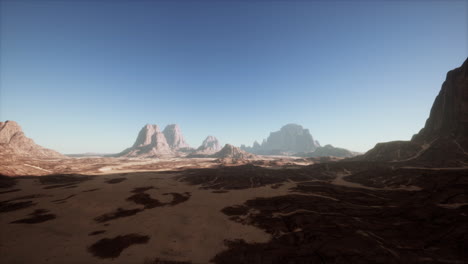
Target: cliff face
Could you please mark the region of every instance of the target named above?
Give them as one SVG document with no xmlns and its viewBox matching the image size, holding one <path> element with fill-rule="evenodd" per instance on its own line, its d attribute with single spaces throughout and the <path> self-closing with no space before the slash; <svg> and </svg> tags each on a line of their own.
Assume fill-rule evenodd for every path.
<svg viewBox="0 0 468 264">
<path fill-rule="evenodd" d="M 147 124 L 141 129 L 135 142 L 132 147 L 129 148 L 118 154 L 118 156 L 131 157 L 156 157 L 161 156 L 172 155 L 173 153 L 163 133 L 162 133 L 157 125 L 153 125 Z"/>
<path fill-rule="evenodd" d="M 176 124 L 172 124 L 167 126 L 164 128 L 163 133 L 169 146 L 172 150 L 185 150 L 190 149 L 190 147 L 188 143 L 187 144 L 182 133 L 179 126 Z"/>
<path fill-rule="evenodd" d="M 0 154 L 4 155 L 35 158 L 44 159 L 50 158 L 54 159 L 59 158 L 67 158 L 67 157 L 55 151 L 42 147 L 38 145 L 31 139 L 25 136 L 20 126 L 16 122 L 12 121 L 7 121 L 5 122 L 0 122 Z"/>
<path fill-rule="evenodd" d="M 426 122 L 425 127 L 417 134 L 413 136 L 412 141 L 417 142 L 430 142 L 439 137 L 449 137 L 467 144 L 466 140 L 468 136 L 468 59 L 466 59 L 462 66 L 453 70 L 448 72 L 446 79 L 438 95 L 435 100 L 431 110 L 430 115 Z"/>
<path fill-rule="evenodd" d="M 464 166 L 468 160 L 468 59 L 466 59 L 462 66 L 453 70 L 449 71 L 440 91 L 433 104 L 429 117 L 420 132 L 412 137 L 411 141 L 400 141 L 380 143 L 363 155 L 356 158 L 358 160 L 410 162 L 422 165 L 441 166 Z"/>
</svg>

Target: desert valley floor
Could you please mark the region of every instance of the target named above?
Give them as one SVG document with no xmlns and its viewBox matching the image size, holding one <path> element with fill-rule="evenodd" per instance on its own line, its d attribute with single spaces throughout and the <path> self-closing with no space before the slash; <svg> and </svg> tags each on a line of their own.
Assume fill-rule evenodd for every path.
<svg viewBox="0 0 468 264">
<path fill-rule="evenodd" d="M 4 263 L 266 263 L 468 263 L 468 233 L 466 226 L 468 219 L 468 167 L 430 168 L 409 166 L 404 163 L 351 161 L 321 162 L 308 159 L 274 158 L 229 165 L 215 159 L 143 159 L 83 158 L 45 161 L 25 160 L 15 170 L 22 168 L 25 175 L 46 175 L 42 176 L 1 177 L 0 192 L 0 257 Z M 49 170 L 62 173 L 50 175 Z"/>
</svg>

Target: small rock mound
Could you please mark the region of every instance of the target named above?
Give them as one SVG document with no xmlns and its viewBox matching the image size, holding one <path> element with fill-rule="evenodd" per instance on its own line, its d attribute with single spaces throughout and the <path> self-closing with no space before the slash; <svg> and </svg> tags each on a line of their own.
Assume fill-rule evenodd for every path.
<svg viewBox="0 0 468 264">
<path fill-rule="evenodd" d="M 232 159 L 243 160 L 255 158 L 256 156 L 252 154 L 248 153 L 244 151 L 239 148 L 229 144 L 226 144 L 221 150 L 212 156 L 217 158 L 224 159 Z"/>
</svg>

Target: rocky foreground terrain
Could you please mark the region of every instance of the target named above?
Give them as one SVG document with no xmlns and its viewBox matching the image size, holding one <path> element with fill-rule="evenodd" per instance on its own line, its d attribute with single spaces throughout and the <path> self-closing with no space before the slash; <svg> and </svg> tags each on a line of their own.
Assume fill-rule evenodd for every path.
<svg viewBox="0 0 468 264">
<path fill-rule="evenodd" d="M 331 157 L 301 158 L 253 155 L 231 145 L 220 146 L 214 139 L 209 139 L 200 151 L 210 152 L 203 158 L 174 157 L 154 159 L 149 156 L 169 153 L 188 147 L 183 139 L 178 136 L 176 127 L 170 127 L 166 134 L 150 124 L 144 128 L 133 146 L 120 157 L 105 157 L 65 158 L 61 156 L 38 157 L 18 154 L 15 149 L 24 147 L 2 145 L 0 167 L 0 259 L 5 263 L 282 263 L 468 263 L 468 76 L 468 59 L 461 67 L 449 72 L 424 128 L 409 141 L 382 143 L 362 156 L 344 160 Z M 36 144 L 33 149 L 42 152 Z M 133 154 L 147 156 L 135 158 Z"/>
</svg>

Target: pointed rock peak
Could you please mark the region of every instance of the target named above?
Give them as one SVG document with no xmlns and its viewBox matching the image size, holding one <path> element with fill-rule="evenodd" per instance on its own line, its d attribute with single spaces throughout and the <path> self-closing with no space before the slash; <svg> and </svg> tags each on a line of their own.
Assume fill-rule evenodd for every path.
<svg viewBox="0 0 468 264">
<path fill-rule="evenodd" d="M 460 67 L 449 71 L 440 91 L 433 104 L 429 117 L 426 122 L 425 126 L 419 133 L 414 136 L 412 140 L 418 142 L 430 142 L 439 137 L 453 137 L 457 138 L 462 137 L 464 140 L 468 134 L 468 57 Z"/>
<path fill-rule="evenodd" d="M 212 154 L 218 152 L 220 149 L 221 151 L 221 146 L 217 138 L 213 136 L 207 136 L 201 145 L 196 151 L 196 154 Z"/>
<path fill-rule="evenodd" d="M 19 124 L 14 121 L 7 121 L 5 122 L 0 122 L 0 153 L 5 154 L 10 154 L 14 156 L 24 156 L 36 158 L 66 158 L 65 156 L 55 151 L 42 147 L 38 145 L 31 139 L 25 136 Z"/>
<path fill-rule="evenodd" d="M 186 148 L 190 148 L 190 147 L 186 142 L 181 131 L 180 127 L 176 124 L 169 124 L 171 125 L 167 125 L 163 131 L 163 132 L 170 147 L 175 150 Z"/>
<path fill-rule="evenodd" d="M 202 145 L 205 145 L 216 142 L 219 143 L 218 139 L 216 137 L 212 136 L 207 136 L 203 142 Z"/>
<path fill-rule="evenodd" d="M 17 133 L 22 133 L 22 129 L 19 124 L 14 121 L 9 121 L 9 120 L 5 122 L 0 122 L 0 144 L 4 144 L 8 143 L 13 136 L 14 135 Z"/>
<path fill-rule="evenodd" d="M 153 138 L 156 134 L 161 134 L 160 130 L 158 126 L 154 124 L 146 124 L 140 131 L 136 140 L 133 146 L 134 147 L 149 145 L 154 141 Z"/>
</svg>

